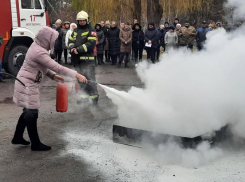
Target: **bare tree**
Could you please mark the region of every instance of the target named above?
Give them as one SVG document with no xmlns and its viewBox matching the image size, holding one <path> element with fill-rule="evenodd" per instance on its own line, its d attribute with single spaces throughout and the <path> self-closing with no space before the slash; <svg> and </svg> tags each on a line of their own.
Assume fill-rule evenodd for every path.
<svg viewBox="0 0 245 182">
<path fill-rule="evenodd" d="M 163 11 L 163 9 L 161 5 L 160 4 L 159 0 L 147 0 L 147 18 L 148 22 L 151 22 L 155 23 L 156 26 L 159 26 L 159 23 L 162 17 Z"/>
<path fill-rule="evenodd" d="M 141 22 L 141 2 L 142 4 L 141 0 L 134 0 L 134 4 L 135 10 L 133 14 L 134 18 L 138 20 L 138 22 Z"/>
</svg>

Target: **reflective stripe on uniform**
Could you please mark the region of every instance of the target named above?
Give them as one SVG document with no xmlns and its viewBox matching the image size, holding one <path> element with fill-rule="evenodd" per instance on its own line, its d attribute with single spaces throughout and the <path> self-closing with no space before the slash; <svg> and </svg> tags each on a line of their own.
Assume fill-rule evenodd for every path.
<svg viewBox="0 0 245 182">
<path fill-rule="evenodd" d="M 77 34 L 77 32 L 74 32 L 75 37 Z"/>
<path fill-rule="evenodd" d="M 98 95 L 91 95 L 90 97 L 91 99 L 95 99 L 98 98 Z"/>
<path fill-rule="evenodd" d="M 94 60 L 94 57 L 87 57 L 83 56 L 81 57 L 80 58 L 80 59 L 87 60 Z"/>
<path fill-rule="evenodd" d="M 95 40 L 96 42 L 97 38 L 95 37 L 88 37 L 88 40 Z"/>
<path fill-rule="evenodd" d="M 89 98 L 89 95 L 81 95 L 81 98 L 85 99 L 83 98 Z"/>
<path fill-rule="evenodd" d="M 69 38 L 71 41 L 75 41 L 75 39 L 74 38 L 70 36 Z"/>
<path fill-rule="evenodd" d="M 89 34 L 89 30 L 88 32 L 84 32 L 80 35 L 83 36 L 84 36 Z"/>
<path fill-rule="evenodd" d="M 76 44 L 73 43 L 70 43 L 69 46 L 69 47 Z"/>
<path fill-rule="evenodd" d="M 84 44 L 81 46 L 83 47 L 85 52 L 89 51 L 88 50 L 86 45 Z"/>
</svg>

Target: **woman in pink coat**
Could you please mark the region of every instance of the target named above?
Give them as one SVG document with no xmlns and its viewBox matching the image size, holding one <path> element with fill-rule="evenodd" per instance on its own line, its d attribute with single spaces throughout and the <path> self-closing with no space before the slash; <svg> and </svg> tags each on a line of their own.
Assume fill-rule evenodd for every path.
<svg viewBox="0 0 245 182">
<path fill-rule="evenodd" d="M 75 71 L 62 66 L 50 58 L 49 50 L 53 51 L 55 42 L 58 36 L 58 32 L 48 27 L 43 27 L 37 34 L 33 43 L 30 47 L 26 55 L 24 63 L 19 72 L 17 78 L 24 83 L 26 87 L 22 86 L 19 82 L 15 81 L 15 88 L 14 93 L 13 100 L 18 107 L 23 107 L 23 112 L 20 117 L 17 124 L 16 129 L 12 143 L 15 144 L 29 145 L 30 143 L 23 138 L 23 134 L 26 126 L 31 142 L 31 149 L 35 151 L 46 151 L 51 149 L 51 147 L 41 143 L 38 135 L 37 128 L 38 110 L 40 106 L 39 91 L 40 84 L 45 74 L 46 75 L 57 82 L 65 80 L 57 74 L 59 74 L 70 77 L 76 79 L 81 82 L 87 83 L 87 79 L 83 76 L 79 74 Z"/>
</svg>

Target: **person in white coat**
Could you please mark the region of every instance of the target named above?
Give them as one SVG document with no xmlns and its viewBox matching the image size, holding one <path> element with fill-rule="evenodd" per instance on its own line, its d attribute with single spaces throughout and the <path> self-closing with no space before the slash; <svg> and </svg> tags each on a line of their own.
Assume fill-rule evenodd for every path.
<svg viewBox="0 0 245 182">
<path fill-rule="evenodd" d="M 174 30 L 174 27 L 170 27 L 169 31 L 168 31 L 165 36 L 165 41 L 166 46 L 165 48 L 167 53 L 170 49 L 176 49 L 178 44 L 178 38 L 177 34 Z"/>
<path fill-rule="evenodd" d="M 73 31 L 77 26 L 75 23 L 71 23 L 70 28 L 70 29 L 66 34 L 65 43 L 68 48 L 68 41 L 70 36 L 72 35 Z M 68 54 L 68 63 L 71 64 L 71 54 Z"/>
</svg>

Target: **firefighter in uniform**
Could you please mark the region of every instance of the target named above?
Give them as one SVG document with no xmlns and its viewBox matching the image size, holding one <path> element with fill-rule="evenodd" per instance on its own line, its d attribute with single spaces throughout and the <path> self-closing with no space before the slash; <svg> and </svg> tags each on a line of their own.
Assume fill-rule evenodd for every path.
<svg viewBox="0 0 245 182">
<path fill-rule="evenodd" d="M 95 46 L 96 46 L 97 35 L 95 30 L 90 26 L 88 14 L 84 11 L 82 11 L 77 14 L 77 20 L 78 24 L 77 28 L 75 28 L 72 34 L 69 38 L 68 45 L 71 55 L 71 60 L 77 71 L 88 79 L 88 83 L 87 84 L 81 83 L 79 83 L 82 93 L 81 98 L 76 102 L 80 103 L 89 101 L 89 99 L 92 99 L 94 105 L 95 103 L 95 106 L 98 102 L 98 95 L 97 86 L 95 78 L 95 60 L 93 51 Z"/>
</svg>

